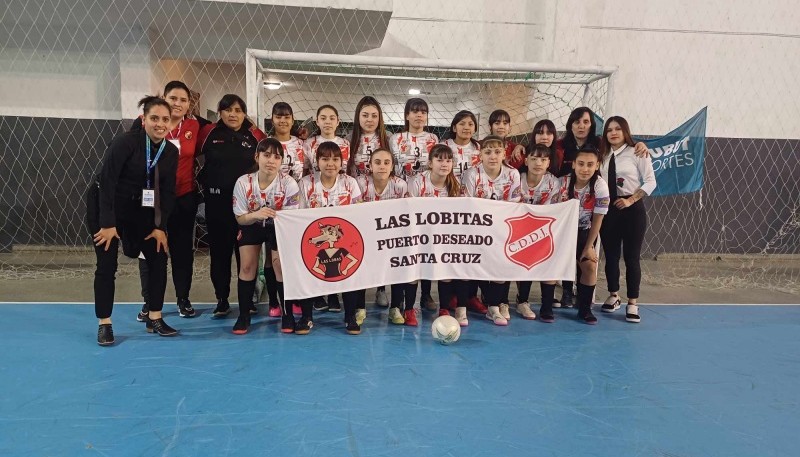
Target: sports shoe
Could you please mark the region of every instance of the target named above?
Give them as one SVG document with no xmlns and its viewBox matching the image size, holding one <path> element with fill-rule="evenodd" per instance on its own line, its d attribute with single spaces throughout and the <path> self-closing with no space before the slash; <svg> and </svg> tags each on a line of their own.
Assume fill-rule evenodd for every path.
<svg viewBox="0 0 800 457">
<path fill-rule="evenodd" d="M 154 319 L 152 321 L 149 317 L 146 321 L 146 329 L 148 333 L 155 333 L 159 335 L 159 336 L 170 337 L 177 335 L 178 331 L 168 325 L 162 318 Z"/>
<path fill-rule="evenodd" d="M 271 317 L 281 317 L 281 311 L 279 306 L 271 306 L 269 307 L 268 316 Z"/>
<path fill-rule="evenodd" d="M 412 310 L 407 310 L 403 312 L 404 324 L 407 326 L 418 326 L 418 322 L 415 309 L 410 309 Z"/>
<path fill-rule="evenodd" d="M 586 324 L 593 325 L 597 324 L 597 318 L 592 314 L 591 307 L 587 307 L 587 308 L 578 312 L 578 318 L 584 321 Z"/>
<path fill-rule="evenodd" d="M 302 317 L 296 324 L 294 328 L 294 333 L 298 335 L 304 335 L 309 334 L 313 326 L 313 321 L 312 321 L 305 317 Z"/>
<path fill-rule="evenodd" d="M 560 308 L 562 307 L 562 303 L 557 299 L 554 299 L 551 307 L 554 308 Z M 541 312 L 540 313 L 541 315 Z"/>
<path fill-rule="evenodd" d="M 250 305 L 249 314 L 252 315 L 256 315 L 258 314 L 258 310 L 256 305 L 255 303 L 251 303 Z"/>
<path fill-rule="evenodd" d="M 605 301 L 601 308 L 601 311 L 607 313 L 612 313 L 620 308 L 620 299 L 618 295 L 610 295 Z"/>
<path fill-rule="evenodd" d="M 509 310 L 509 305 L 504 303 L 500 303 L 502 304 L 499 304 L 499 309 L 500 313 L 506 320 L 510 320 L 511 318 Z"/>
<path fill-rule="evenodd" d="M 399 308 L 394 307 L 389 309 L 388 319 L 390 323 L 397 325 L 403 325 L 405 322 L 405 320 L 399 309 Z"/>
<path fill-rule="evenodd" d="M 574 308 L 575 298 L 574 294 L 572 290 L 567 289 L 563 291 L 562 296 L 560 301 L 561 307 L 568 308 Z"/>
<path fill-rule="evenodd" d="M 477 313 L 482 314 L 486 314 L 488 311 L 487 307 L 484 304 L 478 297 L 473 297 L 468 300 L 467 307 L 468 311 Z"/>
<path fill-rule="evenodd" d="M 295 315 L 302 315 L 302 310 L 301 306 L 297 303 L 296 302 L 292 304 L 292 314 Z"/>
<path fill-rule="evenodd" d="M 341 304 L 338 297 L 338 294 L 333 294 L 328 297 L 328 312 L 341 312 L 342 310 Z"/>
<path fill-rule="evenodd" d="M 536 317 L 535 313 L 531 310 L 529 302 L 521 302 L 523 303 L 518 303 L 516 309 L 517 313 L 521 315 L 525 319 L 530 320 L 534 320 Z"/>
<path fill-rule="evenodd" d="M 360 325 L 363 325 L 363 323 L 367 316 L 366 309 L 360 308 L 356 310 L 355 315 L 356 322 Z"/>
<path fill-rule="evenodd" d="M 552 305 L 548 305 L 542 304 L 540 308 L 539 317 L 539 321 L 546 323 L 553 323 L 555 320 L 552 308 Z"/>
<path fill-rule="evenodd" d="M 98 345 L 104 346 L 108 346 L 113 345 L 115 341 L 113 333 L 112 324 L 100 324 L 98 330 L 97 337 L 97 341 Z"/>
<path fill-rule="evenodd" d="M 461 327 L 465 327 L 469 325 L 469 323 L 467 315 L 467 311 L 466 307 L 457 307 L 455 310 L 455 318 L 458 322 Z"/>
<path fill-rule="evenodd" d="M 190 299 L 178 299 L 177 302 L 180 317 L 187 318 L 191 318 L 196 316 L 196 313 L 189 300 Z"/>
<path fill-rule="evenodd" d="M 313 307 L 315 311 L 319 311 L 321 312 L 329 310 L 328 303 L 324 297 L 318 297 L 314 299 Z M 294 310 L 294 304 L 293 306 L 293 313 L 296 314 L 303 314 L 301 313 L 296 313 Z"/>
<path fill-rule="evenodd" d="M 430 311 L 434 311 L 438 309 L 438 306 L 430 294 L 421 297 L 420 304 L 420 309 L 426 309 Z"/>
<path fill-rule="evenodd" d="M 378 290 L 376 291 L 375 300 L 375 304 L 380 307 L 384 307 L 385 308 L 389 306 L 389 302 L 385 291 L 383 290 Z"/>
<path fill-rule="evenodd" d="M 249 329 L 251 321 L 250 314 L 240 314 L 237 319 L 236 323 L 233 327 L 232 332 L 237 335 L 243 335 L 247 333 Z"/>
<path fill-rule="evenodd" d="M 495 325 L 504 326 L 508 325 L 508 322 L 501 314 L 498 306 L 489 306 L 486 314 L 486 318 L 493 321 Z"/>
<path fill-rule="evenodd" d="M 626 322 L 637 323 L 641 321 L 638 310 L 638 305 L 634 305 L 628 304 L 626 307 Z"/>
<path fill-rule="evenodd" d="M 356 321 L 355 314 L 347 320 L 346 325 L 346 332 L 351 335 L 357 335 L 361 333 L 361 329 L 360 324 Z"/>
<path fill-rule="evenodd" d="M 438 313 L 438 316 L 450 316 L 450 314 L 449 310 L 445 309 L 440 309 Z"/>
<path fill-rule="evenodd" d="M 216 317 L 223 317 L 228 315 L 231 311 L 230 305 L 227 299 L 218 299 L 218 303 L 213 311 L 213 315 Z"/>
<path fill-rule="evenodd" d="M 137 315 L 136 321 L 140 322 L 146 322 L 146 320 L 149 314 L 149 308 L 147 304 L 145 302 L 142 307 L 140 312 Z"/>
<path fill-rule="evenodd" d="M 288 315 L 286 316 L 282 316 L 281 321 L 281 333 L 294 333 L 296 324 L 295 320 L 293 315 Z"/>
</svg>

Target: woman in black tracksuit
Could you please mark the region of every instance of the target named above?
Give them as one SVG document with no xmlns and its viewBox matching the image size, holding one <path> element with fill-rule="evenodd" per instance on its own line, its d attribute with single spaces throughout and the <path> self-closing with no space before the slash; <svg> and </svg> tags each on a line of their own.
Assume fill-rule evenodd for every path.
<svg viewBox="0 0 800 457">
<path fill-rule="evenodd" d="M 118 248 L 121 240 L 124 254 L 134 259 L 142 252 L 148 264 L 150 307 L 146 321 L 148 331 L 163 336 L 174 336 L 178 332 L 166 324 L 161 316 L 166 284 L 168 243 L 165 228 L 175 202 L 175 184 L 178 159 L 178 149 L 166 140 L 171 107 L 159 97 L 147 97 L 139 101 L 144 110 L 143 129 L 122 134 L 114 139 L 106 152 L 96 192 L 90 192 L 87 208 L 87 222 L 93 236 L 97 261 L 94 283 L 95 309 L 99 324 L 97 342 L 104 347 L 115 343 L 111 321 L 114 298 Z"/>
<path fill-rule="evenodd" d="M 238 178 L 248 172 L 252 167 L 257 143 L 267 136 L 247 119 L 247 108 L 245 103 L 238 95 L 226 94 L 217 105 L 220 119 L 217 123 L 207 125 L 201 131 L 199 153 L 205 157 L 204 167 L 199 176 L 199 182 L 203 186 L 206 206 L 205 213 L 210 244 L 210 274 L 218 302 L 214 312 L 215 317 L 223 317 L 230 313 L 229 300 L 231 276 L 231 255 L 235 253 L 238 265 L 240 256 L 235 248 L 238 226 L 234 216 L 231 204 L 234 186 Z M 257 312 L 254 305 L 250 313 Z"/>
</svg>

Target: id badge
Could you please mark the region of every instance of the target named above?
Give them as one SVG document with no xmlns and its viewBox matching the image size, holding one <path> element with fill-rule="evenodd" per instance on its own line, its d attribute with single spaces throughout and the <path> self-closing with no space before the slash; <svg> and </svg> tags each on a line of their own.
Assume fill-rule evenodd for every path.
<svg viewBox="0 0 800 457">
<path fill-rule="evenodd" d="M 142 189 L 142 207 L 154 208 L 155 204 L 155 194 L 154 189 Z"/>
</svg>

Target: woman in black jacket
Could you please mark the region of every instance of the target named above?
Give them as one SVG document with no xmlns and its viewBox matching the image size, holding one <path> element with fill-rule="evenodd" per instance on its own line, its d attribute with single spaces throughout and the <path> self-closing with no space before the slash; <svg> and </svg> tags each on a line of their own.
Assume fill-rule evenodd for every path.
<svg viewBox="0 0 800 457">
<path fill-rule="evenodd" d="M 238 270 L 239 254 L 235 248 L 239 227 L 234 216 L 231 202 L 235 183 L 240 176 L 248 173 L 253 168 L 253 160 L 258 142 L 267 136 L 247 119 L 247 108 L 245 102 L 237 95 L 227 94 L 218 102 L 218 112 L 221 119 L 216 123 L 205 126 L 201 131 L 199 153 L 204 156 L 204 165 L 199 177 L 199 182 L 203 186 L 206 206 L 205 215 L 210 243 L 210 275 L 218 302 L 213 314 L 218 317 L 223 317 L 230 313 L 229 300 L 231 276 L 231 255 L 236 254 Z M 252 307 L 250 312 L 255 314 L 256 308 Z"/>
<path fill-rule="evenodd" d="M 128 132 L 114 139 L 106 152 L 99 181 L 98 205 L 87 208 L 89 227 L 92 231 L 97 261 L 94 284 L 96 316 L 99 320 L 98 344 L 106 346 L 114 343 L 111 319 L 114 297 L 118 247 L 121 240 L 124 255 L 135 259 L 142 252 L 148 264 L 150 307 L 147 321 L 147 331 L 157 333 L 162 336 L 174 336 L 178 332 L 166 324 L 161 315 L 166 285 L 168 243 L 165 227 L 175 200 L 175 185 L 178 156 L 178 149 L 166 140 L 171 107 L 159 97 L 146 97 L 139 102 L 143 109 L 143 130 Z"/>
</svg>

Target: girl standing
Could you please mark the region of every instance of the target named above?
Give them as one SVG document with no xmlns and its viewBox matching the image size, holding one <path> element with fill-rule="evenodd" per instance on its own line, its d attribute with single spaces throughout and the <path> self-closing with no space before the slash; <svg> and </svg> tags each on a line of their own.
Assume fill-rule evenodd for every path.
<svg viewBox="0 0 800 457">
<path fill-rule="evenodd" d="M 492 112 L 489 117 L 490 134 L 501 137 L 504 141 L 506 154 L 506 161 L 509 166 L 518 170 L 525 164 L 525 159 L 524 155 L 525 149 L 522 145 L 517 144 L 507 138 L 511 131 L 511 119 L 509 113 L 501 108 Z"/>
<path fill-rule="evenodd" d="M 604 312 L 611 313 L 620 308 L 619 285 L 619 266 L 620 254 L 623 254 L 626 267 L 627 302 L 626 311 L 626 321 L 636 323 L 641 322 L 637 304 L 641 279 L 640 256 L 647 225 L 647 216 L 643 198 L 651 194 L 656 187 L 656 180 L 650 157 L 637 157 L 633 150 L 634 144 L 628 123 L 623 117 L 613 116 L 606 121 L 600 150 L 602 159 L 601 174 L 609 183 L 610 206 L 601 229 L 601 240 L 606 257 L 605 270 L 610 295 L 600 309 Z"/>
<path fill-rule="evenodd" d="M 305 141 L 305 162 L 306 174 L 312 172 L 316 173 L 320 171 L 317 165 L 316 156 L 318 148 L 323 142 L 333 142 L 340 148 L 342 161 L 341 171 L 346 173 L 346 165 L 350 155 L 350 144 L 347 140 L 336 135 L 336 131 L 339 126 L 340 122 L 338 111 L 332 105 L 323 105 L 317 110 L 316 119 L 316 123 L 320 132 Z"/>
</svg>

